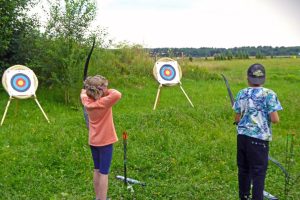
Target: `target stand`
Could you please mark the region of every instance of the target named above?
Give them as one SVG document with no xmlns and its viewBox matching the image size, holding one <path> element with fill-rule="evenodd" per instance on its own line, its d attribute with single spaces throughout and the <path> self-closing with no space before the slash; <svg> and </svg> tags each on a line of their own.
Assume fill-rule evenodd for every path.
<svg viewBox="0 0 300 200">
<path fill-rule="evenodd" d="M 179 84 L 181 91 L 182 91 L 192 107 L 194 107 L 194 106 L 190 99 L 184 90 L 180 81 L 182 76 L 182 72 L 178 62 L 172 59 L 167 57 L 163 57 L 156 61 L 156 62 L 153 69 L 153 74 L 155 78 L 159 83 L 161 85 L 159 85 L 154 105 L 153 110 L 155 110 L 160 96 L 160 91 L 163 86 L 172 86 L 177 85 Z"/>
<path fill-rule="evenodd" d="M 15 98 L 20 99 L 34 98 L 35 101 L 39 108 L 42 112 L 48 123 L 50 123 L 49 119 L 48 118 L 37 99 L 35 92 L 36 92 L 38 85 L 38 80 L 36 76 L 32 70 L 25 66 L 21 65 L 15 65 L 5 70 L 2 77 L 2 85 L 9 95 L 9 99 L 6 106 L 1 122 L 1 127 L 3 123 L 7 113 L 8 108 L 10 104 L 11 100 Z"/>
</svg>

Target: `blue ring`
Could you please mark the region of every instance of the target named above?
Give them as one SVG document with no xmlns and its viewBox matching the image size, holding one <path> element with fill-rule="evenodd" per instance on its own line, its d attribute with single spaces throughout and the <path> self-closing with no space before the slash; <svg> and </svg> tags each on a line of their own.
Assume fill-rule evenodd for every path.
<svg viewBox="0 0 300 200">
<path fill-rule="evenodd" d="M 161 77 L 165 80 L 168 81 L 170 81 L 174 79 L 176 75 L 176 72 L 173 66 L 169 64 L 166 64 L 161 67 L 159 72 Z M 163 73 L 167 70 L 170 70 L 171 71 L 171 75 L 169 76 L 167 76 Z"/>
<path fill-rule="evenodd" d="M 11 85 L 13 89 L 19 92 L 24 92 L 28 90 L 30 88 L 31 84 L 30 78 L 26 75 L 22 73 L 17 73 L 19 74 L 15 74 L 11 79 Z M 22 87 L 19 87 L 16 82 L 19 78 L 23 79 L 25 83 L 26 84 Z"/>
</svg>

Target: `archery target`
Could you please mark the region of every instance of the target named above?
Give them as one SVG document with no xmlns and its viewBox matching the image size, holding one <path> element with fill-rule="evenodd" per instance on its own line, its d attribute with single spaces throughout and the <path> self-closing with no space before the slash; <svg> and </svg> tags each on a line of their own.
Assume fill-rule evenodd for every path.
<svg viewBox="0 0 300 200">
<path fill-rule="evenodd" d="M 10 82 L 11 87 L 18 92 L 25 92 L 30 89 L 31 83 L 30 79 L 26 74 L 22 73 L 16 73 L 18 74 L 14 74 L 11 79 Z"/>
<path fill-rule="evenodd" d="M 2 83 L 4 87 L 10 96 L 18 98 L 28 98 L 34 95 L 37 88 L 37 79 L 33 71 L 28 68 L 24 66 L 20 66 L 14 67 L 14 66 L 10 68 L 9 68 L 4 72 L 2 80 Z"/>
<path fill-rule="evenodd" d="M 156 73 L 156 77 L 158 82 L 164 85 L 169 85 L 176 84 L 180 83 L 180 77 L 181 79 L 179 67 L 177 61 L 172 60 L 170 61 L 157 61 L 155 65 Z"/>
</svg>

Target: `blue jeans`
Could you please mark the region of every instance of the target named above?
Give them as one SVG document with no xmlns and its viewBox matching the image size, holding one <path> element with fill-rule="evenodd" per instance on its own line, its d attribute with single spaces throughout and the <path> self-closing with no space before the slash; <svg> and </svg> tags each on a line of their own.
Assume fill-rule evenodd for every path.
<svg viewBox="0 0 300 200">
<path fill-rule="evenodd" d="M 238 170 L 239 192 L 239 196 L 241 200 L 246 199 L 250 197 L 250 192 L 251 184 L 252 182 L 252 200 L 263 200 L 264 184 L 267 170 L 268 162 L 269 143 L 270 142 L 250 137 L 243 135 L 237 135 L 237 160 Z"/>
</svg>

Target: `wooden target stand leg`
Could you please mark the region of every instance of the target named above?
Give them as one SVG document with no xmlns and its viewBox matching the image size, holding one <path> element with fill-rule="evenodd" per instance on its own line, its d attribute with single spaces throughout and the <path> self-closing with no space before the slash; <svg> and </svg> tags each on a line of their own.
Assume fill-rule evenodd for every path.
<svg viewBox="0 0 300 200">
<path fill-rule="evenodd" d="M 194 105 L 193 104 L 184 90 L 180 81 L 180 88 L 186 97 L 193 108 L 194 108 Z"/>
<path fill-rule="evenodd" d="M 156 109 L 157 103 L 159 98 L 160 92 L 162 85 L 161 83 L 158 88 L 158 89 L 155 102 L 153 109 L 154 111 Z"/>
<path fill-rule="evenodd" d="M 157 103 L 159 99 L 160 93 L 161 87 L 162 89 L 162 84 L 160 84 L 158 88 L 158 89 L 155 102 L 153 109 L 154 111 L 156 109 Z M 189 102 L 192 107 L 194 108 L 194 106 L 190 99 L 184 90 L 181 83 L 180 84 L 180 88 Z"/>
<path fill-rule="evenodd" d="M 12 99 L 12 97 L 10 97 L 7 103 L 3 116 L 1 122 L 1 127 L 3 123 L 7 113 L 8 108 Z"/>
<path fill-rule="evenodd" d="M 46 114 L 42 108 L 39 102 L 38 101 L 36 96 L 34 94 L 34 99 L 37 104 L 39 108 L 43 114 L 48 123 L 50 123 L 50 122 Z M 9 106 L 11 101 L 13 98 L 14 97 L 10 97 L 8 101 L 5 109 L 4 114 L 1 121 L 1 127 L 3 123 L 7 113 L 8 109 Z"/>
<path fill-rule="evenodd" d="M 49 124 L 50 122 L 46 114 L 42 108 L 39 102 L 38 101 L 36 96 L 34 94 L 34 99 L 41 111 Z"/>
</svg>

